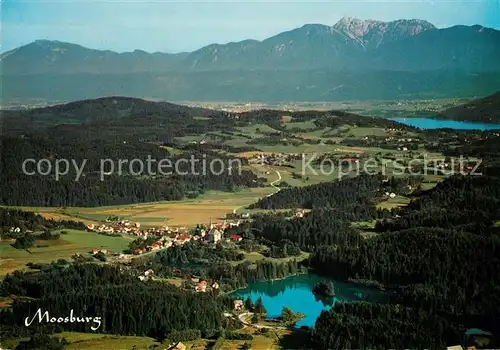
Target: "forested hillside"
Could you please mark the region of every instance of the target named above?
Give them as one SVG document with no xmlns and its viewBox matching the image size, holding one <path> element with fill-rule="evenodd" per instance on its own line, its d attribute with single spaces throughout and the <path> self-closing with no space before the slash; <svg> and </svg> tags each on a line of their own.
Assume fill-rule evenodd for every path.
<svg viewBox="0 0 500 350">
<path fill-rule="evenodd" d="M 376 176 L 351 178 L 341 181 L 299 188 L 284 189 L 275 195 L 258 202 L 258 207 L 279 208 L 309 207 L 313 209 L 303 217 L 289 218 L 285 215 L 256 215 L 252 223 L 241 227 L 241 233 L 247 240 L 258 240 L 269 245 L 278 245 L 284 240 L 295 242 L 303 249 L 313 251 L 308 265 L 317 273 L 337 279 L 386 288 L 391 296 L 388 305 L 359 303 L 341 304 L 321 314 L 311 335 L 314 348 L 436 348 L 464 342 L 464 330 L 476 327 L 498 334 L 500 280 L 496 271 L 500 265 L 500 241 L 497 223 L 500 218 L 499 196 L 500 184 L 497 177 L 456 175 L 448 178 L 431 190 L 414 192 L 410 204 L 391 210 L 376 209 L 377 193 L 388 190 L 401 191 L 408 184 L 407 180 L 384 180 Z M 368 222 L 376 220 L 373 230 L 379 233 L 365 239 L 352 222 Z"/>
<path fill-rule="evenodd" d="M 237 171 L 229 174 L 230 158 L 205 151 L 189 154 L 185 158 L 181 155 L 171 155 L 167 150 L 150 143 L 133 141 L 124 143 L 111 140 L 90 138 L 81 141 L 70 133 L 66 139 L 61 132 L 57 138 L 34 136 L 22 138 L 4 138 L 0 151 L 3 155 L 0 166 L 3 179 L 0 194 L 0 203 L 8 205 L 55 206 L 96 206 L 167 200 L 179 200 L 189 196 L 195 197 L 209 189 L 229 191 L 239 187 L 256 187 L 262 183 L 253 172 L 243 170 L 239 176 Z M 23 162 L 27 159 L 49 159 L 53 170 L 58 159 L 66 159 L 74 161 L 80 169 L 84 164 L 83 172 L 79 178 L 73 164 L 65 175 L 56 180 L 54 172 L 47 176 L 39 174 L 28 175 L 23 173 Z M 188 162 L 182 163 L 177 167 L 158 169 L 158 160 L 169 159 L 174 165 L 177 159 L 190 159 L 192 154 L 197 160 L 205 159 L 207 163 L 213 158 L 222 159 L 222 163 L 214 163 L 214 172 L 209 171 L 203 172 L 201 160 L 193 169 Z M 149 155 L 153 160 L 150 174 L 146 166 L 131 168 L 127 165 L 119 170 L 118 159 L 138 159 L 145 164 Z M 115 171 L 103 177 L 103 170 L 107 172 L 112 171 L 111 160 Z M 101 161 L 111 159 L 104 170 Z M 28 172 L 33 172 L 37 169 L 32 165 Z M 133 176 L 135 171 L 139 176 Z"/>
<path fill-rule="evenodd" d="M 318 319 L 313 335 L 313 342 L 320 348 L 355 347 L 400 347 L 403 343 L 407 347 L 439 347 L 464 341 L 463 334 L 465 328 L 479 327 L 495 334 L 499 333 L 500 303 L 499 294 L 500 282 L 495 271 L 500 265 L 500 240 L 494 222 L 499 219 L 498 196 L 500 185 L 497 178 L 471 177 L 453 177 L 415 199 L 407 206 L 393 212 L 393 217 L 380 220 L 375 227 L 382 233 L 373 238 L 358 241 L 354 244 L 338 244 L 318 247 L 310 259 L 311 267 L 320 273 L 344 280 L 350 279 L 382 283 L 394 291 L 392 304 L 383 307 L 374 305 L 345 305 L 324 313 Z M 362 315 L 370 315 L 371 323 L 367 321 Z M 347 338 L 346 334 L 359 334 L 353 338 Z M 401 315 L 403 305 L 409 308 Z"/>
<path fill-rule="evenodd" d="M 189 149 L 184 152 L 173 154 L 161 145 L 173 143 L 175 137 L 231 128 L 233 121 L 221 113 L 207 110 L 121 97 L 105 98 L 25 111 L 5 111 L 2 116 L 2 133 L 0 171 L 3 179 L 0 194 L 0 203 L 8 205 L 57 206 L 95 206 L 167 200 L 177 200 L 198 195 L 209 189 L 229 191 L 239 187 L 254 187 L 262 185 L 262 181 L 249 171 L 243 170 L 239 176 L 237 169 L 230 174 L 228 170 L 230 157 L 204 148 Z M 34 174 L 29 176 L 23 172 L 23 162 L 27 159 L 48 159 L 52 172 L 47 175 Z M 58 179 L 54 178 L 54 167 L 61 158 L 70 161 L 70 167 L 65 175 Z M 201 159 L 207 163 L 216 158 L 222 161 L 214 163 L 213 170 L 203 171 Z M 192 157 L 198 160 L 194 167 L 188 162 L 180 162 L 178 167 L 174 167 L 177 160 Z M 158 165 L 161 159 L 167 159 L 174 165 L 160 169 Z M 129 162 L 138 159 L 144 166 L 130 167 Z M 119 159 L 127 160 L 125 167 L 118 168 Z M 102 179 L 103 170 L 108 172 L 113 169 L 112 174 Z M 103 161 L 108 159 L 108 169 L 103 169 Z M 155 161 L 147 168 L 148 157 Z M 32 172 L 38 168 L 33 165 L 28 171 Z M 74 163 L 81 169 L 80 177 Z"/>
<path fill-rule="evenodd" d="M 241 187 L 259 187 L 265 182 L 248 170 L 229 172 L 229 162 L 235 158 L 227 153 L 255 150 L 249 146 L 236 148 L 223 143 L 224 133 L 236 132 L 237 128 L 262 123 L 273 127 L 285 136 L 292 133 L 279 123 L 283 111 L 271 110 L 261 110 L 242 113 L 229 113 L 123 97 L 109 97 L 35 109 L 3 112 L 0 149 L 0 169 L 3 179 L 0 194 L 0 203 L 8 205 L 55 206 L 97 206 L 168 200 L 178 200 L 188 197 L 195 197 L 209 190 L 231 191 Z M 298 122 L 316 119 L 317 128 L 343 126 L 397 128 L 403 130 L 411 129 L 401 124 L 380 118 L 372 118 L 335 110 L 322 112 L 314 111 L 292 112 L 291 117 Z M 72 162 L 66 174 L 55 180 L 53 172 L 48 175 L 28 175 L 23 172 L 23 162 L 28 159 L 47 159 L 53 171 L 58 161 L 65 159 Z M 195 135 L 206 135 L 210 144 L 179 144 L 176 138 Z M 160 169 L 168 174 L 159 172 L 158 161 L 166 158 L 173 164 L 180 165 L 175 169 Z M 113 160 L 113 174 L 102 177 L 102 170 L 109 171 L 111 167 L 108 161 L 104 170 L 102 160 Z M 223 162 L 216 161 L 203 175 L 202 163 L 209 164 L 216 158 Z M 135 159 L 141 161 L 145 168 L 131 167 L 131 161 Z M 179 160 L 193 158 L 199 160 L 193 165 Z M 148 169 L 146 162 L 148 157 L 156 161 Z M 117 166 L 119 159 L 128 160 L 122 168 Z M 35 165 L 30 164 L 29 172 L 35 171 Z M 244 166 L 248 160 L 243 157 L 240 161 Z M 215 141 L 210 141 L 210 132 L 214 135 Z M 314 204 L 312 203 L 301 203 L 302 207 Z M 173 152 L 165 146 L 173 147 L 177 152 Z"/>
<path fill-rule="evenodd" d="M 61 220 L 63 221 L 58 221 L 44 218 L 40 215 L 31 212 L 8 208 L 0 207 L 0 234 L 6 233 L 19 228 L 21 232 L 32 231 L 40 231 L 53 229 L 66 227 L 77 228 L 84 228 L 83 224 L 79 222 Z"/>
<path fill-rule="evenodd" d="M 274 195 L 263 199 L 251 206 L 251 208 L 273 209 L 292 208 L 305 208 L 309 209 L 318 208 L 342 208 L 346 210 L 351 206 L 356 205 L 364 206 L 376 203 L 380 196 L 387 191 L 400 191 L 406 187 L 409 183 L 418 182 L 419 177 L 411 178 L 411 177 L 399 179 L 393 178 L 384 180 L 384 176 L 380 175 L 376 176 L 362 175 L 351 178 L 344 178 L 338 181 L 333 181 L 305 187 L 301 188 L 286 188 Z"/>
<path fill-rule="evenodd" d="M 461 105 L 447 109 L 439 113 L 438 117 L 447 119 L 460 120 L 483 122 L 500 122 L 500 91 L 494 94 L 483 98 L 477 99 Z"/>
<path fill-rule="evenodd" d="M 101 325 L 98 331 L 106 333 L 146 335 L 163 339 L 175 331 L 195 330 L 209 336 L 216 334 L 226 325 L 222 311 L 232 308 L 232 302 L 229 298 L 204 295 L 183 291 L 172 285 L 154 282 L 139 283 L 137 277 L 121 271 L 115 267 L 86 264 L 60 268 L 55 265 L 42 272 L 15 273 L 6 277 L 1 286 L 1 296 L 13 294 L 36 299 L 15 301 L 11 309 L 1 311 L 0 315 L 3 335 L 13 336 L 16 332 L 21 336 L 45 329 L 55 331 L 56 325 L 41 325 L 35 322 L 32 328 L 23 327 L 25 315 L 35 315 L 37 309 L 50 310 L 51 315 L 69 315 L 71 309 L 79 310 L 75 316 L 102 315 Z M 58 325 L 64 329 L 85 332 L 89 332 L 92 324 L 77 322 Z"/>
<path fill-rule="evenodd" d="M 486 235 L 492 232 L 494 223 L 500 219 L 500 179 L 496 177 L 480 176 L 459 177 L 455 176 L 440 183 L 433 189 L 422 193 L 408 204 L 408 206 L 395 210 L 395 217 L 377 222 L 375 229 L 379 231 L 394 231 L 418 227 L 436 227 L 459 230 Z"/>
</svg>

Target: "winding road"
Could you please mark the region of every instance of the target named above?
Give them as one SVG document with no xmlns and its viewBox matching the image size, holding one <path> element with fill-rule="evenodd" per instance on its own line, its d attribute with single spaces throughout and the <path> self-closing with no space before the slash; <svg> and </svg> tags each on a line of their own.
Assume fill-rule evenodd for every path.
<svg viewBox="0 0 500 350">
<path fill-rule="evenodd" d="M 276 183 L 279 183 L 282 179 L 281 173 L 277 170 L 275 170 L 275 171 L 278 176 L 278 178 L 270 183 L 271 187 L 273 187 L 276 191 L 272 193 L 265 196 L 265 197 L 269 197 L 276 194 L 277 193 L 282 189 L 277 186 L 276 187 Z M 234 209 L 233 210 L 233 214 L 236 214 L 237 210 L 245 206 L 240 206 Z"/>
<path fill-rule="evenodd" d="M 276 174 L 278 175 L 278 179 L 275 180 L 270 183 L 271 186 L 277 190 L 275 192 L 268 195 L 265 196 L 268 197 L 269 197 L 277 193 L 282 189 L 278 187 L 275 184 L 281 181 L 282 179 L 281 173 L 277 170 L 275 170 Z"/>
</svg>

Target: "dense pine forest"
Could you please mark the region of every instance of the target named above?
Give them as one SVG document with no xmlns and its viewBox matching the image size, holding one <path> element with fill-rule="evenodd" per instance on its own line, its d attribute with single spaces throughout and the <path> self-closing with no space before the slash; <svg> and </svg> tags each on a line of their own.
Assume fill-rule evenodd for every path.
<svg viewBox="0 0 500 350">
<path fill-rule="evenodd" d="M 144 262 L 143 269 L 152 268 L 159 276 L 168 277 L 179 275 L 187 277 L 194 275 L 219 282 L 223 290 L 232 290 L 243 287 L 252 282 L 278 279 L 301 273 L 305 273 L 307 269 L 304 263 L 292 259 L 286 262 L 267 260 L 251 263 L 244 261 L 244 256 L 240 250 L 219 245 L 213 247 L 197 242 L 193 242 L 157 253 L 155 257 Z M 300 254 L 300 249 L 288 241 L 289 252 L 285 257 L 293 257 Z M 282 253 L 282 248 L 286 241 L 273 247 Z M 246 243 L 251 244 L 252 240 Z"/>
<path fill-rule="evenodd" d="M 139 283 L 137 277 L 121 272 L 119 268 L 86 264 L 82 265 L 60 266 L 55 265 L 48 267 L 42 272 L 15 273 L 6 277 L 2 283 L 1 290 L 3 296 L 12 294 L 29 299 L 15 300 L 11 308 L 0 313 L 3 337 L 35 331 L 40 327 L 37 323 L 30 329 L 22 326 L 26 315 L 34 315 L 39 307 L 55 315 L 70 315 L 71 308 L 85 314 L 77 316 L 100 315 L 102 322 L 99 331 L 104 333 L 147 335 L 163 340 L 176 330 L 197 330 L 205 336 L 212 336 L 229 324 L 223 318 L 223 310 L 231 310 L 232 302 L 231 298 L 220 297 L 183 291 L 172 285 L 150 281 Z M 90 323 L 67 323 L 56 325 L 61 329 L 89 332 Z M 46 324 L 41 327 L 50 328 Z"/>
<path fill-rule="evenodd" d="M 500 178 L 489 176 L 474 176 L 464 177 L 454 176 L 440 183 L 432 190 L 421 193 L 406 206 L 394 211 L 394 218 L 378 221 L 375 227 L 377 231 L 394 231 L 418 227 L 436 227 L 459 230 L 479 234 L 488 234 L 498 231 L 493 224 L 500 219 Z"/>
<path fill-rule="evenodd" d="M 393 218 L 380 219 L 375 227 L 381 234 L 367 240 L 359 240 L 354 244 L 336 244 L 317 247 L 310 259 L 311 267 L 319 273 L 343 280 L 349 279 L 380 282 L 394 291 L 393 306 L 349 306 L 322 313 L 312 337 L 320 348 L 356 347 L 379 348 L 410 346 L 418 348 L 434 347 L 463 342 L 463 329 L 478 327 L 498 335 L 500 315 L 499 300 L 500 281 L 496 272 L 500 263 L 500 240 L 494 222 L 500 218 L 498 203 L 500 184 L 498 178 L 457 176 L 446 180 L 432 190 L 423 193 L 406 207 L 396 210 Z M 368 314 L 381 322 L 368 322 L 361 315 Z M 409 308 L 405 318 L 400 315 L 402 304 Z M 346 333 L 364 334 L 352 339 L 342 336 Z M 326 338 L 320 334 L 337 334 Z M 395 325 L 388 325 L 395 319 L 399 320 Z M 410 325 L 417 328 L 409 333 Z M 396 312 L 399 316 L 389 316 Z"/>
<path fill-rule="evenodd" d="M 140 267 L 123 271 L 119 268 L 106 265 L 82 264 L 63 265 L 55 264 L 43 266 L 40 272 L 16 272 L 6 276 L 1 285 L 0 296 L 18 296 L 10 308 L 0 312 L 1 325 L 0 333 L 4 338 L 30 335 L 37 331 L 52 332 L 59 330 L 70 330 L 84 332 L 89 332 L 89 324 L 77 323 L 50 325 L 45 324 L 27 328 L 23 326 L 25 315 L 34 315 L 39 307 L 55 315 L 69 315 L 71 310 L 84 310 L 86 315 L 98 315 L 103 319 L 99 332 L 115 334 L 151 336 L 160 340 L 171 337 L 174 331 L 194 330 L 204 337 L 211 337 L 217 334 L 224 328 L 229 330 L 241 327 L 240 322 L 224 317 L 222 313 L 231 311 L 233 307 L 233 299 L 223 294 L 203 293 L 199 294 L 161 282 L 149 281 L 139 282 L 136 274 Z M 252 281 L 281 278 L 303 272 L 303 268 L 294 260 L 287 263 L 259 262 L 255 267 L 244 263 L 236 266 L 223 263 L 184 270 L 184 274 L 199 273 L 204 277 L 220 282 L 225 289 L 230 290 L 243 286 Z M 155 268 L 158 276 L 169 276 L 174 272 L 163 257 L 159 257 L 157 264 L 147 263 L 147 268 Z"/>
<path fill-rule="evenodd" d="M 399 305 L 384 305 L 362 302 L 338 304 L 330 311 L 323 311 L 317 321 L 315 327 L 311 333 L 312 345 L 315 349 L 436 349 L 446 348 L 447 343 L 460 344 L 464 329 L 455 323 L 447 321 L 431 313 Z"/>
<path fill-rule="evenodd" d="M 411 178 L 386 178 L 381 175 L 377 176 L 361 175 L 362 176 L 351 178 L 345 178 L 340 181 L 327 182 L 301 188 L 286 188 L 273 196 L 264 198 L 249 208 L 273 209 L 294 208 L 303 208 L 307 209 L 320 208 L 330 208 L 337 209 L 342 207 L 346 209 L 352 206 L 368 206 L 375 203 L 381 197 L 384 192 L 391 191 L 400 191 L 409 185 L 419 181 L 419 177 Z"/>
<path fill-rule="evenodd" d="M 57 138 L 32 136 L 28 138 L 4 138 L 0 151 L 3 155 L 0 165 L 0 171 L 4 180 L 1 184 L 0 203 L 8 205 L 57 206 L 97 206 L 168 200 L 178 200 L 188 197 L 195 197 L 209 189 L 231 191 L 239 187 L 256 187 L 263 183 L 252 172 L 243 170 L 240 176 L 236 170 L 232 174 L 228 170 L 230 163 L 230 158 L 211 153 L 207 151 L 188 155 L 187 160 L 192 156 L 201 161 L 195 163 L 194 171 L 189 163 L 179 163 L 178 170 L 165 167 L 164 172 L 174 174 L 162 176 L 158 169 L 158 160 L 169 159 L 174 164 L 182 155 L 173 156 L 159 146 L 147 143 L 134 142 L 117 144 L 116 140 L 83 140 L 70 136 L 66 139 L 59 136 Z M 56 181 L 53 174 L 46 176 L 36 174 L 29 176 L 22 173 L 22 164 L 25 159 L 44 159 L 49 158 L 53 168 L 58 159 L 72 159 L 80 166 L 85 163 L 84 173 L 77 180 L 77 174 L 73 167 L 66 175 Z M 140 167 L 132 168 L 132 172 L 140 172 L 140 176 L 130 175 L 130 166 L 125 166 L 119 174 L 117 163 L 119 159 L 140 159 L 146 168 L 147 156 L 157 161 L 151 165 L 151 175 L 145 167 L 141 172 Z M 100 175 L 100 163 L 102 159 L 112 159 L 116 164 L 114 173 L 102 179 Z M 223 159 L 223 164 L 214 163 L 214 172 L 208 170 L 204 175 L 201 160 L 205 159 L 208 165 L 215 157 Z M 35 171 L 33 166 L 28 171 Z M 111 164 L 105 170 L 111 169 Z"/>
</svg>

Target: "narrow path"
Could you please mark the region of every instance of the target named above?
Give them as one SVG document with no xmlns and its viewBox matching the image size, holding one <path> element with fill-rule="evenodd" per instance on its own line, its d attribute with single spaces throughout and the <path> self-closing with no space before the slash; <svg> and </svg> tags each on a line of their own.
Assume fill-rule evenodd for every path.
<svg viewBox="0 0 500 350">
<path fill-rule="evenodd" d="M 275 184 L 281 181 L 282 179 L 281 173 L 277 170 L 275 170 L 276 174 L 278 175 L 278 179 L 275 180 L 270 183 L 270 185 L 276 190 L 275 192 L 268 195 L 265 196 L 268 197 L 269 197 L 276 194 L 277 193 L 281 190 L 281 188 L 276 186 Z"/>
<path fill-rule="evenodd" d="M 276 191 L 272 193 L 265 196 L 265 197 L 269 197 L 279 192 L 282 189 L 275 185 L 275 184 L 280 182 L 282 179 L 281 173 L 277 170 L 275 170 L 276 174 L 278 175 L 278 179 L 275 180 L 270 183 L 271 187 L 273 187 Z M 236 214 L 237 210 L 238 210 L 245 206 L 245 205 L 241 206 L 240 206 L 234 209 L 233 210 L 233 214 Z"/>
</svg>

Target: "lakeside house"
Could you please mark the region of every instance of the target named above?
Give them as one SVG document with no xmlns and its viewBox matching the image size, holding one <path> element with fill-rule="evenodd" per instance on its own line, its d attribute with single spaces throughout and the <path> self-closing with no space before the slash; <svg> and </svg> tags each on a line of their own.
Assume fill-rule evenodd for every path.
<svg viewBox="0 0 500 350">
<path fill-rule="evenodd" d="M 181 342 L 179 342 L 175 344 L 168 349 L 171 350 L 184 350 L 186 349 L 186 345 L 185 345 Z"/>
<path fill-rule="evenodd" d="M 241 300 L 237 299 L 239 300 L 234 300 L 234 310 L 237 311 L 242 311 L 243 309 L 244 304 L 243 300 Z"/>
</svg>

